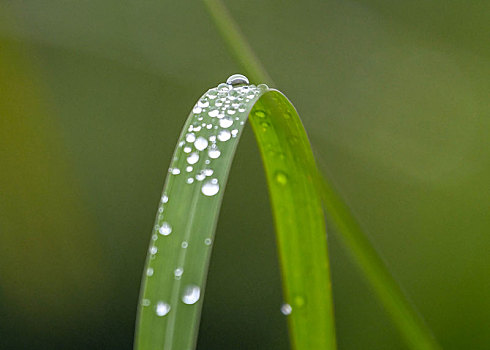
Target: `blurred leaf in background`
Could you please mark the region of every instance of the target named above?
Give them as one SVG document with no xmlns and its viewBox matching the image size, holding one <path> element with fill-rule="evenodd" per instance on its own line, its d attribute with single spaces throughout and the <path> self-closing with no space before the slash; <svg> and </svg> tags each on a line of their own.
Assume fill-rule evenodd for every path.
<svg viewBox="0 0 490 350">
<path fill-rule="evenodd" d="M 139 283 L 154 216 L 173 146 L 191 106 L 203 91 L 238 70 L 200 2 L 137 1 L 5 1 L 0 1 L 0 331 L 0 349 L 131 349 Z M 482 1 L 427 1 L 395 2 L 380 0 L 286 2 L 284 0 L 225 2 L 276 84 L 293 101 L 301 114 L 323 170 L 334 180 L 391 269 L 433 329 L 444 349 L 487 349 L 490 342 L 490 258 L 490 214 L 490 117 L 490 4 Z M 281 293 L 267 193 L 255 144 L 250 132 L 245 132 L 231 175 L 213 254 L 198 348 L 287 349 L 286 322 L 280 313 Z M 403 349 L 403 343 L 333 233 L 330 237 L 339 349 Z"/>
</svg>

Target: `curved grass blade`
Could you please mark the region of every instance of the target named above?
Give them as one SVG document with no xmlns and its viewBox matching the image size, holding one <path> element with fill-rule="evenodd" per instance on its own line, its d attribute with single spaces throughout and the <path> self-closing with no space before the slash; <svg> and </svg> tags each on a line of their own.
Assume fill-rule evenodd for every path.
<svg viewBox="0 0 490 350">
<path fill-rule="evenodd" d="M 355 261 L 371 286 L 409 347 L 414 350 L 436 350 L 441 349 L 432 333 L 414 306 L 410 303 L 397 282 L 390 273 L 380 256 L 372 245 L 348 207 L 337 193 L 327 177 L 323 177 L 318 188 L 327 212 L 327 217 L 336 228 L 339 235 Z M 243 35 L 241 33 L 238 26 L 221 0 L 203 0 L 209 14 L 233 56 L 247 74 L 251 75 L 258 81 L 272 81 Z"/>
<path fill-rule="evenodd" d="M 280 92 L 268 89 L 265 85 L 254 86 L 221 84 L 215 89 L 209 90 L 194 107 L 184 127 L 178 143 L 165 185 L 152 236 L 142 288 L 135 343 L 135 350 L 161 349 L 170 350 L 191 349 L 195 347 L 210 254 L 224 189 L 237 144 L 249 112 L 265 166 L 276 225 L 286 303 L 282 311 L 288 315 L 293 347 L 299 350 L 320 349 L 335 350 L 335 336 L 324 219 L 320 199 L 316 191 L 317 171 L 305 132 L 294 108 Z"/>
</svg>

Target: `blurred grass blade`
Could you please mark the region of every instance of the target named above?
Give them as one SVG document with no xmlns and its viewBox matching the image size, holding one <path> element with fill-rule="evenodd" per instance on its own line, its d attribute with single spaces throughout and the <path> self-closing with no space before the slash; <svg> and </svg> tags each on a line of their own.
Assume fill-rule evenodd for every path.
<svg viewBox="0 0 490 350">
<path fill-rule="evenodd" d="M 352 256 L 357 263 L 372 287 L 411 349 L 440 349 L 431 332 L 413 306 L 407 299 L 400 287 L 394 280 L 383 261 L 371 244 L 347 206 L 328 181 L 321 181 L 321 194 L 329 222 L 333 223 Z"/>
<path fill-rule="evenodd" d="M 136 350 L 164 349 L 169 350 L 194 349 L 196 341 L 209 260 L 222 198 L 228 175 L 238 141 L 248 115 L 255 132 L 265 167 L 275 220 L 284 286 L 285 303 L 281 311 L 288 315 L 291 339 L 294 349 L 301 350 L 319 349 L 332 350 L 336 348 L 325 226 L 320 198 L 317 192 L 317 170 L 306 134 L 294 108 L 280 92 L 268 89 L 266 85 L 254 86 L 220 84 L 218 88 L 209 90 L 194 107 L 180 136 L 164 189 L 153 232 L 142 287 L 135 345 Z"/>
<path fill-rule="evenodd" d="M 398 284 L 391 275 L 380 257 L 342 199 L 337 194 L 327 178 L 323 177 L 319 184 L 319 190 L 327 212 L 327 216 L 338 230 L 340 236 L 367 279 L 382 304 L 385 308 L 410 348 L 415 350 L 424 349 L 440 349 L 430 330 L 411 303 L 407 299 Z M 232 54 L 244 71 L 258 81 L 272 81 L 243 35 L 241 33 L 238 26 L 224 5 L 221 0 L 203 0 L 205 6 Z"/>
</svg>

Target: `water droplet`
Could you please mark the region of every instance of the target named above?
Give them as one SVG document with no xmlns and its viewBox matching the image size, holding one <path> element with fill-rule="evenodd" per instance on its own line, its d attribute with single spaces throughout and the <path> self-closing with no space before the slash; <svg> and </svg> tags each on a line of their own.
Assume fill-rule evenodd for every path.
<svg viewBox="0 0 490 350">
<path fill-rule="evenodd" d="M 184 147 L 183 151 L 186 153 L 190 153 L 192 149 L 190 149 L 192 148 L 187 146 L 185 147 Z"/>
<path fill-rule="evenodd" d="M 198 174 L 196 174 L 196 180 L 201 181 L 205 179 L 205 176 L 203 172 L 202 171 Z"/>
<path fill-rule="evenodd" d="M 198 106 L 195 106 L 193 109 L 193 113 L 196 114 L 198 114 L 202 112 L 202 108 Z"/>
<path fill-rule="evenodd" d="M 228 141 L 231 137 L 231 135 L 229 131 L 227 130 L 221 130 L 218 135 L 218 140 L 224 142 Z"/>
<path fill-rule="evenodd" d="M 232 124 L 233 126 L 233 120 L 230 118 L 223 118 L 219 120 L 219 123 L 220 127 L 225 128 L 229 128 Z"/>
<path fill-rule="evenodd" d="M 211 169 L 204 169 L 203 172 L 205 176 L 210 176 L 212 175 L 214 171 Z"/>
<path fill-rule="evenodd" d="M 232 137 L 236 137 L 238 133 L 238 131 L 239 130 L 235 129 L 231 131 Z"/>
<path fill-rule="evenodd" d="M 270 125 L 271 124 L 265 121 L 262 121 L 260 124 L 263 130 L 266 130 Z"/>
<path fill-rule="evenodd" d="M 172 231 L 172 229 L 171 225 L 167 222 L 163 222 L 158 231 L 161 234 L 165 236 L 169 235 Z"/>
<path fill-rule="evenodd" d="M 186 169 L 187 172 L 191 172 L 193 169 L 193 167 L 191 166 L 187 166 Z"/>
<path fill-rule="evenodd" d="M 156 306 L 156 314 L 161 317 L 167 315 L 170 311 L 171 308 L 169 304 L 165 302 L 161 301 L 159 301 Z"/>
<path fill-rule="evenodd" d="M 219 115 L 219 111 L 216 109 L 214 110 L 212 110 L 208 112 L 209 117 L 215 118 L 216 117 Z"/>
<path fill-rule="evenodd" d="M 187 162 L 190 164 L 194 164 L 198 162 L 199 160 L 199 155 L 195 152 L 191 153 L 187 158 Z"/>
<path fill-rule="evenodd" d="M 153 267 L 152 269 L 151 267 L 147 269 L 146 274 L 148 276 L 152 276 L 154 272 Z"/>
<path fill-rule="evenodd" d="M 194 181 L 194 179 L 192 178 L 188 178 L 186 182 L 189 184 L 192 184 Z"/>
<path fill-rule="evenodd" d="M 213 126 L 212 124 L 207 124 L 206 127 L 206 129 L 210 130 Z"/>
<path fill-rule="evenodd" d="M 240 95 L 238 91 L 233 89 L 233 90 L 230 91 L 228 95 L 228 99 L 232 101 L 237 99 L 239 96 Z"/>
<path fill-rule="evenodd" d="M 243 84 L 248 85 L 249 83 L 249 81 L 247 77 L 241 74 L 233 74 L 226 80 L 227 84 L 234 86 L 242 85 Z"/>
<path fill-rule="evenodd" d="M 205 245 L 209 246 L 210 244 L 211 246 L 212 240 L 210 238 L 206 238 L 204 241 Z"/>
<path fill-rule="evenodd" d="M 265 118 L 266 114 L 264 111 L 260 110 L 255 110 L 257 111 L 254 111 L 253 115 L 258 118 Z"/>
<path fill-rule="evenodd" d="M 262 92 L 264 92 L 268 90 L 270 88 L 265 84 L 260 84 L 256 87 Z"/>
<path fill-rule="evenodd" d="M 207 99 L 202 99 L 198 101 L 198 107 L 203 108 L 205 108 L 209 106 L 209 101 L 208 103 Z"/>
<path fill-rule="evenodd" d="M 241 103 L 238 107 L 238 112 L 244 112 L 246 109 L 246 105 L 242 103 L 242 105 Z"/>
<path fill-rule="evenodd" d="M 180 169 L 176 168 L 172 168 L 174 169 L 171 169 L 171 173 L 174 175 L 176 175 L 180 174 Z"/>
<path fill-rule="evenodd" d="M 191 285 L 187 286 L 182 297 L 182 300 L 185 304 L 190 305 L 194 304 L 199 300 L 200 296 L 200 289 L 198 286 L 194 285 Z"/>
<path fill-rule="evenodd" d="M 177 277 L 181 277 L 183 273 L 183 268 L 179 268 L 181 267 L 177 268 L 174 271 L 174 276 Z"/>
<path fill-rule="evenodd" d="M 161 213 L 165 210 L 164 209 L 163 207 L 159 207 L 158 210 L 159 213 Z"/>
<path fill-rule="evenodd" d="M 190 133 L 186 135 L 186 141 L 190 143 L 193 143 L 196 139 L 195 135 L 194 133 Z"/>
<path fill-rule="evenodd" d="M 304 306 L 305 304 L 305 300 L 302 296 L 298 295 L 296 296 L 295 296 L 293 300 L 294 300 L 294 306 L 298 308 L 300 308 Z"/>
<path fill-rule="evenodd" d="M 148 299 L 143 299 L 141 302 L 142 305 L 145 306 L 149 306 L 150 304 L 150 300 Z"/>
<path fill-rule="evenodd" d="M 210 160 L 208 159 L 206 159 L 205 162 L 206 165 L 209 165 L 210 164 Z"/>
<path fill-rule="evenodd" d="M 286 111 L 283 115 L 284 118 L 286 119 L 290 119 L 292 115 L 291 114 L 289 111 Z"/>
<path fill-rule="evenodd" d="M 165 194 L 163 194 L 161 198 L 162 203 L 167 203 L 169 199 L 167 195 Z"/>
<path fill-rule="evenodd" d="M 219 92 L 228 92 L 230 88 L 230 86 L 228 84 L 224 83 L 220 83 L 217 88 Z"/>
<path fill-rule="evenodd" d="M 232 108 L 229 109 L 225 112 L 229 115 L 233 115 L 237 112 L 236 111 L 235 109 L 230 109 Z"/>
<path fill-rule="evenodd" d="M 182 249 L 183 247 L 184 249 L 188 247 L 188 242 L 186 241 L 182 241 L 181 245 Z"/>
<path fill-rule="evenodd" d="M 211 99 L 215 99 L 216 98 L 218 93 L 216 89 L 211 89 L 206 93 L 207 97 Z"/>
<path fill-rule="evenodd" d="M 197 150 L 201 151 L 205 149 L 208 145 L 208 141 L 204 138 L 205 137 L 199 136 L 194 143 L 194 147 L 195 146 Z"/>
<path fill-rule="evenodd" d="M 275 174 L 275 181 L 279 184 L 284 186 L 285 185 L 288 183 L 288 178 L 287 174 L 281 171 L 277 171 Z"/>
<path fill-rule="evenodd" d="M 212 196 L 216 195 L 219 191 L 219 187 L 218 180 L 214 178 L 214 179 L 207 181 L 204 183 L 201 189 L 202 193 L 207 196 Z"/>
<path fill-rule="evenodd" d="M 285 315 L 290 315 L 292 311 L 292 307 L 288 304 L 286 303 L 282 305 L 280 309 L 281 313 Z"/>
<path fill-rule="evenodd" d="M 152 246 L 149 250 L 149 251 L 151 255 L 155 255 L 158 251 L 158 248 L 154 246 Z"/>
</svg>

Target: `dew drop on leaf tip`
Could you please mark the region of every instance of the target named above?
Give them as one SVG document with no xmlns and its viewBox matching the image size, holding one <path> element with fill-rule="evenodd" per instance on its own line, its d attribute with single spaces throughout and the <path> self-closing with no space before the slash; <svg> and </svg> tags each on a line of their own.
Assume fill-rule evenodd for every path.
<svg viewBox="0 0 490 350">
<path fill-rule="evenodd" d="M 241 74 L 233 74 L 228 78 L 226 83 L 233 86 L 242 85 L 248 85 L 249 83 L 249 81 L 247 77 Z"/>
</svg>

